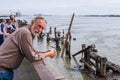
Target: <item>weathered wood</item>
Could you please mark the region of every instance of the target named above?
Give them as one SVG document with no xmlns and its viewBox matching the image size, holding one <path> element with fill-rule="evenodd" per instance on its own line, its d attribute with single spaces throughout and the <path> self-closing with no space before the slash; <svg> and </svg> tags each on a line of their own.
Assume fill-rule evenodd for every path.
<svg viewBox="0 0 120 80">
<path fill-rule="evenodd" d="M 83 49 L 72 55 L 73 56 L 75 56 L 81 53 L 82 53 L 90 48 L 90 46 L 86 47 L 88 48 Z"/>
<path fill-rule="evenodd" d="M 28 61 L 29 60 L 24 59 L 21 65 L 18 69 L 14 70 L 14 79 L 12 80 L 68 80 L 65 78 L 66 77 L 62 75 L 58 70 L 58 69 L 53 66 L 53 65 L 45 63 L 47 64 L 45 65 L 39 61 L 35 62 L 32 64 Z"/>
<path fill-rule="evenodd" d="M 47 69 L 45 65 L 38 61 L 39 62 L 34 62 L 33 65 L 35 69 L 39 76 L 40 76 L 41 80 L 56 80 L 54 78 Z"/>
<path fill-rule="evenodd" d="M 70 44 L 71 43 L 67 42 L 66 49 L 66 56 L 68 56 L 68 59 L 71 59 L 70 48 Z"/>
<path fill-rule="evenodd" d="M 84 69 L 87 70 L 88 70 L 88 72 L 101 79 L 96 79 L 98 80 L 116 80 L 120 79 L 120 66 L 108 61 L 106 57 L 102 57 L 98 55 L 97 54 L 97 50 L 95 49 L 95 45 L 90 45 L 92 46 L 89 46 L 86 48 L 79 51 L 73 55 L 72 55 L 74 60 L 75 56 L 81 53 L 84 53 L 84 55 L 81 59 L 81 60 L 79 61 L 84 63 Z M 77 65 L 78 67 L 79 65 L 80 64 L 76 63 Z M 77 62 L 76 60 L 75 58 L 75 62 Z"/>
<path fill-rule="evenodd" d="M 35 62 L 34 61 L 33 65 L 35 69 L 39 76 L 40 76 L 41 80 L 66 80 L 64 76 L 53 66 L 49 64 L 46 63 L 45 65 L 39 61 Z"/>
<path fill-rule="evenodd" d="M 94 72 L 94 70 L 91 65 L 86 62 L 84 58 L 80 58 L 82 59 L 80 61 L 84 63 L 84 65 L 88 68 L 85 68 L 91 71 Z"/>
<path fill-rule="evenodd" d="M 22 62 L 22 63 L 19 68 L 15 69 L 14 72 L 14 79 L 12 80 L 40 80 L 39 76 L 38 75 L 33 66 L 28 60 L 24 59 Z"/>
<path fill-rule="evenodd" d="M 52 34 L 52 27 L 50 27 L 49 33 Z"/>
<path fill-rule="evenodd" d="M 92 46 L 89 46 L 86 48 L 79 51 L 73 55 L 73 58 L 76 58 L 74 57 L 80 53 L 84 53 L 84 57 L 82 57 L 80 61 L 84 63 L 84 69 L 90 69 L 87 71 L 91 71 L 95 73 L 96 75 L 97 76 L 106 78 L 106 79 L 110 77 L 112 80 L 115 74 L 116 75 L 119 77 L 120 77 L 120 66 L 108 61 L 106 57 L 102 57 L 98 55 L 97 54 L 97 50 L 95 49 L 95 45 L 90 45 Z M 76 63 L 77 65 L 79 64 L 77 63 Z"/>
<path fill-rule="evenodd" d="M 108 61 L 106 64 L 106 66 L 108 69 L 112 69 L 115 73 L 116 72 L 120 74 L 120 66 Z"/>
<path fill-rule="evenodd" d="M 54 65 L 49 64 L 46 66 L 48 70 L 53 76 L 56 80 L 68 80 L 65 78 L 66 77 L 62 75 L 58 70 L 58 69 L 53 66 Z"/>
<path fill-rule="evenodd" d="M 104 57 L 101 57 L 101 56 L 97 55 L 97 53 L 92 51 L 89 54 L 90 54 L 90 58 L 92 58 L 93 60 L 95 60 L 97 65 L 95 66 L 95 65 L 92 66 L 96 67 L 98 71 L 99 70 L 97 66 L 98 64 L 100 64 L 100 72 L 101 72 L 101 74 L 104 74 L 105 75 L 106 71 L 105 71 L 105 67 L 106 67 L 106 69 L 112 69 L 114 72 L 120 73 L 120 66 L 113 63 L 112 62 L 106 61 L 108 59 Z M 88 54 L 88 53 L 87 54 Z M 88 57 L 88 56 L 87 57 Z M 104 65 L 104 66 L 103 66 Z"/>
<path fill-rule="evenodd" d="M 57 37 L 56 26 L 54 29 L 55 40 Z"/>
<path fill-rule="evenodd" d="M 75 14 L 73 13 L 70 24 L 68 30 L 67 35 L 66 33 L 66 38 L 62 52 L 61 57 L 63 57 L 64 53 L 64 51 L 66 47 L 67 42 L 70 35 L 70 32 L 72 24 L 74 17 Z"/>
</svg>

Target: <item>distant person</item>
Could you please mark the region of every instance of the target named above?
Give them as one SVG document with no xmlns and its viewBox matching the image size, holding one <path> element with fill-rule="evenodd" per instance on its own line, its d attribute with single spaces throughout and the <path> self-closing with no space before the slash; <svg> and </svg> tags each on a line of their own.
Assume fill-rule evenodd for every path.
<svg viewBox="0 0 120 80">
<path fill-rule="evenodd" d="M 16 30 L 18 27 L 18 23 L 16 19 L 15 20 L 15 15 L 10 15 L 9 17 L 12 22 L 13 20 L 13 25 L 12 25 Z"/>
<path fill-rule="evenodd" d="M 10 19 L 6 28 L 7 32 L 7 33 L 11 34 L 12 33 L 15 31 L 15 27 L 14 29 L 13 24 L 14 22 L 11 20 Z"/>
<path fill-rule="evenodd" d="M 48 57 L 53 58 L 57 55 L 56 50 L 49 50 L 45 52 L 40 51 L 36 51 L 33 47 L 33 40 L 35 37 L 36 36 L 40 34 L 45 28 L 47 23 L 45 19 L 42 17 L 36 17 L 31 21 L 30 25 L 25 26 L 27 27 L 22 27 L 17 30 L 13 33 L 7 37 L 3 44 L 0 47 L 0 80 L 12 80 L 13 78 L 13 70 L 19 67 L 21 63 L 24 58 L 28 59 L 31 63 L 36 61 L 43 60 L 44 60 L 44 58 Z"/>
<path fill-rule="evenodd" d="M 1 19 L 0 28 L 0 46 L 4 41 L 4 36 L 6 35 L 5 26 L 6 20 L 5 19 Z"/>
</svg>

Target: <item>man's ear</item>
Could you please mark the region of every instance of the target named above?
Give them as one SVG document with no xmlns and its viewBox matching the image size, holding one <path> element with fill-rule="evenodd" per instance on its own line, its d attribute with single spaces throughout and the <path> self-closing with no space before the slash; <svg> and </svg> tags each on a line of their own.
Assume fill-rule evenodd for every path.
<svg viewBox="0 0 120 80">
<path fill-rule="evenodd" d="M 32 20 L 30 24 L 30 26 L 31 28 L 34 23 L 34 20 Z"/>
</svg>

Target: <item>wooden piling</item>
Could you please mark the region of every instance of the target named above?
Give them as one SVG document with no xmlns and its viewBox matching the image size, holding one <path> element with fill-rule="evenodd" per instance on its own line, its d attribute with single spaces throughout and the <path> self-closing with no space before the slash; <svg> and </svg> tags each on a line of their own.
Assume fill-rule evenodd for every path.
<svg viewBox="0 0 120 80">
<path fill-rule="evenodd" d="M 70 24 L 68 30 L 67 35 L 66 33 L 66 38 L 62 52 L 61 56 L 62 58 L 64 54 L 64 50 L 66 49 L 66 44 L 70 35 L 70 32 L 72 24 L 74 17 L 75 14 L 73 13 Z"/>
<path fill-rule="evenodd" d="M 69 59 L 71 59 L 70 48 L 70 44 L 71 43 L 67 42 L 66 49 L 66 57 L 67 55 Z"/>
<path fill-rule="evenodd" d="M 87 72 L 94 72 L 95 75 L 99 77 L 102 77 L 108 79 L 106 78 L 111 77 L 111 80 L 114 80 L 112 79 L 113 75 L 116 75 L 120 77 L 120 66 L 113 63 L 109 61 L 108 61 L 106 57 L 102 57 L 98 55 L 97 54 L 97 50 L 95 49 L 95 45 L 91 45 L 84 49 L 85 46 L 86 45 L 82 45 L 82 48 L 83 50 L 78 51 L 78 52 L 73 55 L 72 55 L 74 59 L 75 57 L 75 56 L 81 53 L 84 53 L 84 55 L 81 59 L 81 60 L 79 61 L 84 63 L 84 69 L 87 70 L 89 71 Z M 77 65 L 79 65 L 78 62 Z"/>
<path fill-rule="evenodd" d="M 56 26 L 54 29 L 55 40 L 57 38 L 56 31 Z"/>
<path fill-rule="evenodd" d="M 63 30 L 63 35 L 62 39 L 61 44 L 64 44 L 64 28 Z"/>
<path fill-rule="evenodd" d="M 52 33 L 52 27 L 50 27 L 49 32 L 51 35 Z"/>
<path fill-rule="evenodd" d="M 86 44 L 82 44 L 82 49 L 83 51 L 86 47 Z M 82 59 L 84 56 L 84 52 L 82 52 Z"/>
<path fill-rule="evenodd" d="M 85 62 L 89 64 L 90 62 L 90 49 L 92 48 L 87 49 L 89 50 L 84 51 L 84 58 Z M 89 67 L 85 65 L 84 64 L 84 68 L 88 69 L 87 68 Z"/>
</svg>

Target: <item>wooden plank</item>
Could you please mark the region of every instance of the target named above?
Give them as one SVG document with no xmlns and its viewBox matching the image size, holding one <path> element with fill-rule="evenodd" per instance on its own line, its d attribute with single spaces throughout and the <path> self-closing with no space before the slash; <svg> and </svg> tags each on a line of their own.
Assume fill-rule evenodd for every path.
<svg viewBox="0 0 120 80">
<path fill-rule="evenodd" d="M 53 76 L 56 80 L 61 80 L 65 79 L 65 76 L 64 76 L 59 72 L 57 68 L 56 68 L 52 65 L 51 64 L 47 64 L 47 66 L 46 66 L 48 70 Z"/>
<path fill-rule="evenodd" d="M 40 80 L 40 79 L 36 71 L 33 66 L 28 60 L 24 59 L 22 62 L 22 63 L 19 68 L 15 69 L 14 72 L 14 79 L 12 80 Z"/>
<path fill-rule="evenodd" d="M 48 70 L 47 70 L 45 65 L 39 61 L 35 62 L 34 61 L 33 65 L 41 80 L 56 80 L 54 78 Z"/>
<path fill-rule="evenodd" d="M 47 65 L 45 65 L 39 61 L 33 63 L 33 66 L 28 60 L 24 59 L 21 65 L 18 69 L 14 70 L 14 79 L 12 80 L 66 80 L 64 76 L 58 71 L 59 70 L 52 65 L 47 63 L 45 64 Z"/>
<path fill-rule="evenodd" d="M 109 68 L 110 68 L 114 70 L 115 71 L 120 73 L 120 66 L 108 61 L 106 64 L 108 69 Z"/>
<path fill-rule="evenodd" d="M 64 76 L 53 66 L 51 64 L 47 64 L 46 62 L 45 66 L 42 62 L 41 64 L 41 61 L 36 61 L 38 62 L 34 62 L 33 65 L 35 69 L 39 76 L 40 76 L 41 80 L 66 80 Z"/>
</svg>

